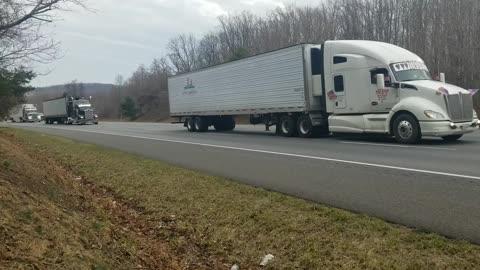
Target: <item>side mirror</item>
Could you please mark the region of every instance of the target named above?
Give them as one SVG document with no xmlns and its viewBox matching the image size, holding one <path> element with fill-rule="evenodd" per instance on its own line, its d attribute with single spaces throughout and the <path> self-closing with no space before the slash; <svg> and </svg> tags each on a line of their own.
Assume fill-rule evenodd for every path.
<svg viewBox="0 0 480 270">
<path fill-rule="evenodd" d="M 440 73 L 440 81 L 444 83 L 446 83 L 446 78 L 445 73 Z"/>
<path fill-rule="evenodd" d="M 377 85 L 377 89 L 385 89 L 385 78 L 384 74 L 378 74 L 376 75 Z"/>
</svg>

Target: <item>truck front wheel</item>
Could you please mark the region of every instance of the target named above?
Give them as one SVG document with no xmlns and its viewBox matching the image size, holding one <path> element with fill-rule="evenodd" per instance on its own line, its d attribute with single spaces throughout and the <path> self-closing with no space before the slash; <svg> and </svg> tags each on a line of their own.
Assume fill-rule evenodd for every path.
<svg viewBox="0 0 480 270">
<path fill-rule="evenodd" d="M 397 141 L 404 144 L 415 144 L 420 142 L 422 136 L 421 133 L 420 126 L 417 120 L 412 116 L 408 114 L 401 114 L 394 120 L 393 129 L 393 133 Z"/>
<path fill-rule="evenodd" d="M 280 122 L 279 129 L 280 127 L 280 134 L 285 137 L 292 137 L 296 135 L 297 127 L 296 123 L 296 119 L 293 117 L 288 115 L 284 115 L 286 116 L 281 117 Z"/>
</svg>

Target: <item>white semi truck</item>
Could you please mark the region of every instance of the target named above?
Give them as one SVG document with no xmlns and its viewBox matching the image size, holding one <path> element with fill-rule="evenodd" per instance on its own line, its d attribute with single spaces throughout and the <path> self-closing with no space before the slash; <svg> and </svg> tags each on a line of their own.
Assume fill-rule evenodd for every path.
<svg viewBox="0 0 480 270">
<path fill-rule="evenodd" d="M 321 45 L 303 44 L 188 73 L 177 75 L 169 78 L 169 96 L 171 117 L 177 117 L 190 132 L 206 132 L 211 125 L 220 131 L 233 130 L 235 126 L 235 116 L 248 115 L 252 124 L 265 124 L 267 128 L 275 125 L 278 133 L 286 137 L 297 136 L 308 138 L 316 134 L 345 133 L 372 133 L 393 136 L 401 143 L 418 143 L 423 136 L 441 137 L 447 141 L 457 140 L 467 133 L 474 132 L 479 123 L 473 111 L 472 97 L 467 90 L 445 83 L 444 75 L 441 82 L 432 80 L 424 61 L 412 52 L 391 44 L 369 41 L 328 41 Z"/>
<path fill-rule="evenodd" d="M 37 122 L 41 120 L 41 119 L 34 104 L 20 104 L 12 109 L 9 114 L 9 119 L 13 122 Z"/>
</svg>

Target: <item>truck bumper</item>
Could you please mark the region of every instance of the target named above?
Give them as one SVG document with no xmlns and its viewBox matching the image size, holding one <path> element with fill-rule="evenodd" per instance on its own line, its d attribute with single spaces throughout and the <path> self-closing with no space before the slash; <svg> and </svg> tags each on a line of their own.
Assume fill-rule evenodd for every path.
<svg viewBox="0 0 480 270">
<path fill-rule="evenodd" d="M 456 123 L 448 121 L 420 121 L 420 125 L 423 136 L 429 136 L 440 137 L 452 135 L 460 135 L 475 132 L 473 131 L 478 130 L 478 123 L 479 125 L 477 118 L 472 122 L 466 122 Z"/>
</svg>

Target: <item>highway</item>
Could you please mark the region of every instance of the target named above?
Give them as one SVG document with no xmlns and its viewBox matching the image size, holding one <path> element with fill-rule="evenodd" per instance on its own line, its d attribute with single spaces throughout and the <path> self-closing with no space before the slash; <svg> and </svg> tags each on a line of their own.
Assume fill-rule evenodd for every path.
<svg viewBox="0 0 480 270">
<path fill-rule="evenodd" d="M 480 132 L 467 135 L 457 143 L 446 143 L 439 139 L 425 139 L 421 144 L 413 146 L 401 145 L 388 138 L 340 137 L 309 139 L 276 137 L 273 132 L 265 132 L 261 126 L 238 126 L 236 131 L 228 133 L 189 133 L 180 125 L 149 123 L 124 123 L 104 122 L 99 125 L 79 126 L 46 125 L 42 123 L 30 124 L 5 124 L 12 127 L 30 130 L 100 145 L 212 174 L 226 177 L 239 182 L 376 217 L 392 222 L 452 237 L 480 243 Z"/>
</svg>

